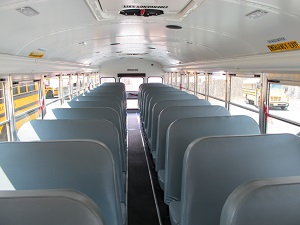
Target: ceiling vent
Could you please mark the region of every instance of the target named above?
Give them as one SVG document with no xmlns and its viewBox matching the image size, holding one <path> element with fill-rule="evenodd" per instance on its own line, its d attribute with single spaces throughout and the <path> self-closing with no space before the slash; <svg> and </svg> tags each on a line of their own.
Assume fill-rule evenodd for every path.
<svg viewBox="0 0 300 225">
<path fill-rule="evenodd" d="M 161 10 L 155 9 L 125 9 L 120 11 L 120 14 L 127 16 L 142 16 L 146 17 L 153 16 L 158 16 L 163 14 L 165 13 Z"/>
<path fill-rule="evenodd" d="M 34 16 L 35 16 L 39 14 L 39 12 L 38 12 L 32 8 L 30 7 L 23 7 L 16 9 L 16 10 L 26 16 L 31 16 L 29 17 Z"/>
<path fill-rule="evenodd" d="M 257 9 L 259 10 L 257 10 L 253 11 L 245 15 L 247 17 L 251 19 L 256 19 L 265 15 L 269 12 L 262 10 Z"/>
</svg>

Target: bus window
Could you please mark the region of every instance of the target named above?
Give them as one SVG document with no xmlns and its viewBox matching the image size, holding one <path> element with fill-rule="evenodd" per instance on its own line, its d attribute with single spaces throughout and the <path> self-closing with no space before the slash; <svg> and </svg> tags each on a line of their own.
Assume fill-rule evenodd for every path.
<svg viewBox="0 0 300 225">
<path fill-rule="evenodd" d="M 150 83 L 162 83 L 163 82 L 163 78 L 161 77 L 148 77 L 147 82 Z"/>
<path fill-rule="evenodd" d="M 224 106 L 225 104 L 226 83 L 226 76 L 222 74 L 217 74 L 219 75 L 210 75 L 209 78 L 209 97 L 208 99 L 212 104 Z"/>
<path fill-rule="evenodd" d="M 101 84 L 108 82 L 112 82 L 115 83 L 116 81 L 116 79 L 112 77 L 102 77 L 100 80 Z"/>
<path fill-rule="evenodd" d="M 0 82 L 0 123 L 2 123 L 6 121 L 5 103 L 4 98 L 4 89 L 3 84 L 4 83 Z M 7 132 L 7 122 L 5 125 L 5 123 L 0 125 L 0 141 L 8 141 Z"/>
<path fill-rule="evenodd" d="M 18 95 L 19 94 L 18 90 L 18 86 L 14 86 L 13 89 L 13 95 Z"/>
<path fill-rule="evenodd" d="M 247 104 L 254 105 L 254 106 L 258 107 L 260 103 L 260 79 L 258 78 L 251 78 L 243 81 L 242 86 L 242 90 L 243 96 Z M 289 99 L 285 93 L 285 90 L 283 86 L 279 84 L 270 84 L 269 93 L 269 108 L 278 108 L 282 110 L 286 110 L 289 105 Z"/>
<path fill-rule="evenodd" d="M 63 83 L 63 95 L 64 99 L 68 101 L 69 100 L 71 100 L 71 94 L 70 96 L 71 92 L 69 82 L 70 81 L 70 77 L 68 76 L 64 76 L 62 77 Z"/>
<path fill-rule="evenodd" d="M 26 91 L 26 85 L 21 85 L 20 88 L 20 94 L 27 92 Z"/>
<path fill-rule="evenodd" d="M 34 91 L 35 89 L 35 85 L 34 84 L 30 84 L 26 87 L 28 88 L 28 92 Z"/>
<path fill-rule="evenodd" d="M 20 94 L 15 94 L 13 95 L 16 124 L 16 128 L 17 130 L 27 121 L 38 118 L 39 116 L 39 108 L 38 110 L 39 104 L 39 97 L 38 90 L 30 91 L 29 93 L 27 86 L 27 85 L 31 85 L 33 83 L 29 84 L 17 85 L 13 86 L 13 90 L 20 90 Z M 37 85 L 36 83 L 33 85 Z"/>
<path fill-rule="evenodd" d="M 267 133 L 281 133 L 286 132 L 295 134 L 299 132 L 300 126 L 296 124 L 300 124 L 300 116 L 299 118 L 300 110 L 299 106 L 300 104 L 300 86 L 285 85 L 280 83 L 270 83 L 269 87 L 270 91 L 269 102 L 270 105 L 269 110 L 269 117 L 267 121 Z M 295 125 L 284 122 L 287 120 L 295 122 Z"/>
<path fill-rule="evenodd" d="M 126 92 L 127 98 L 127 109 L 137 109 L 138 107 L 137 97 L 140 84 L 144 83 L 143 82 L 143 78 L 141 77 L 122 77 L 120 80 L 121 83 L 122 81 L 125 85 Z"/>
<path fill-rule="evenodd" d="M 270 84 L 269 97 L 269 108 L 279 108 L 282 110 L 284 110 L 288 108 L 289 104 L 289 99 L 285 92 L 285 88 L 284 85 L 276 84 Z"/>
</svg>

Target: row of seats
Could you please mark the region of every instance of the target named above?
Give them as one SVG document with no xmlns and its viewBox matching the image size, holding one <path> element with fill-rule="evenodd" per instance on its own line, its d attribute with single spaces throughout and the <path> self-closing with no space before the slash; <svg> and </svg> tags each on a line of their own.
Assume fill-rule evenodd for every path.
<svg viewBox="0 0 300 225">
<path fill-rule="evenodd" d="M 11 206 L 22 211 L 22 217 L 28 217 L 28 222 L 22 222 L 28 224 L 40 224 L 44 214 L 54 207 L 54 215 L 50 214 L 47 218 L 54 217 L 43 224 L 55 224 L 55 221 L 62 220 L 61 224 L 98 224 L 115 225 L 126 224 L 126 177 L 127 165 L 125 85 L 120 83 L 106 83 L 88 92 L 81 95 L 64 104 L 60 108 L 54 109 L 46 114 L 43 120 L 34 120 L 26 122 L 19 130 L 17 134 L 20 142 L 9 142 L 0 144 L 0 167 L 7 178 L 8 185 L 6 189 L 16 191 L 1 191 L 0 201 L 8 202 Z M 39 208 L 40 204 L 42 207 L 33 216 L 28 213 L 27 207 Z M 12 222 L 3 224 L 19 224 L 13 218 Z M 8 215 L 7 221 L 11 220 Z M 58 211 L 63 208 L 62 212 Z"/>
<path fill-rule="evenodd" d="M 197 99 L 188 99 L 189 94 L 162 84 L 141 84 L 139 91 L 139 103 L 141 119 L 148 145 L 152 154 L 158 176 L 160 186 L 164 192 L 164 201 L 169 207 L 169 212 L 172 225 L 199 225 L 236 224 L 236 217 L 248 218 L 252 217 L 253 209 L 236 215 L 237 211 L 232 209 L 239 206 L 234 197 L 225 204 L 226 199 L 239 185 L 256 180 L 281 177 L 300 176 L 300 138 L 290 134 L 283 134 L 261 135 L 258 124 L 252 118 L 243 115 L 231 116 L 228 110 L 221 106 L 210 105 L 208 101 Z M 264 198 L 265 205 L 269 205 L 269 198 Z M 281 198 L 282 202 L 290 199 Z M 300 222 L 299 218 L 296 223 L 290 223 L 295 224 Z M 221 219 L 222 207 L 224 207 Z M 277 182 L 278 186 L 283 185 Z M 182 99 L 182 95 L 187 97 Z M 295 213 L 295 209 L 290 211 Z M 269 182 L 264 180 L 260 182 Z"/>
</svg>

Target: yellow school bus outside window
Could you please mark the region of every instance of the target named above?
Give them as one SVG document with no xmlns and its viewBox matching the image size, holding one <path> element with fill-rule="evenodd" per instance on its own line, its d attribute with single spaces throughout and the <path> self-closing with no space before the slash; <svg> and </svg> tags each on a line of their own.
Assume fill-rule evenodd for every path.
<svg viewBox="0 0 300 225">
<path fill-rule="evenodd" d="M 13 94 L 14 106 L 16 121 L 16 128 L 17 130 L 27 121 L 35 119 L 39 117 L 39 109 L 38 111 L 39 103 L 38 84 L 36 81 L 35 83 L 17 84 L 13 85 Z M 2 89 L 1 91 L 2 95 L 0 99 L 0 123 L 6 120 L 4 100 L 3 93 Z M 2 125 L 0 128 L 0 141 L 7 140 L 7 132 L 6 125 Z"/>
<path fill-rule="evenodd" d="M 246 103 L 254 105 L 258 107 L 259 106 L 260 98 L 260 79 L 258 78 L 251 78 L 243 81 L 242 86 L 242 94 L 246 101 Z M 270 83 L 269 100 L 269 107 L 272 108 L 279 107 L 283 110 L 287 109 L 289 105 L 289 99 L 285 92 L 284 87 L 283 85 Z"/>
</svg>

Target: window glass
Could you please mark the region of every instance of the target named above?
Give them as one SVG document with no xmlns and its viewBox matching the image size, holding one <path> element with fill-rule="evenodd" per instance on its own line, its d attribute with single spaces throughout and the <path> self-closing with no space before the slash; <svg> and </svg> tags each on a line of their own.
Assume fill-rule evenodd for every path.
<svg viewBox="0 0 300 225">
<path fill-rule="evenodd" d="M 69 100 L 71 100 L 70 97 L 71 92 L 69 83 L 70 81 L 70 77 L 68 76 L 62 76 L 63 90 L 63 95 L 64 99 L 68 101 Z"/>
<path fill-rule="evenodd" d="M 36 89 L 35 84 L 28 84 L 27 89 L 28 87 L 28 92 L 35 91 Z"/>
<path fill-rule="evenodd" d="M 219 99 L 225 100 L 226 86 L 226 76 L 222 74 L 218 75 L 209 75 L 209 96 L 211 96 L 215 97 Z"/>
<path fill-rule="evenodd" d="M 77 96 L 77 75 L 72 75 L 72 81 L 73 93 L 73 97 L 76 96 Z"/>
<path fill-rule="evenodd" d="M 194 94 L 195 80 L 195 75 L 192 73 L 190 73 L 188 77 L 189 81 L 188 82 L 188 89 L 190 94 Z"/>
<path fill-rule="evenodd" d="M 148 83 L 162 83 L 163 82 L 163 78 L 161 77 L 149 77 L 148 79 Z"/>
<path fill-rule="evenodd" d="M 138 102 L 137 98 L 139 87 L 143 82 L 144 79 L 141 77 L 136 77 L 132 78 L 128 77 L 124 77 L 120 79 L 120 82 L 124 83 L 127 97 L 127 109 L 137 109 L 138 107 Z"/>
<path fill-rule="evenodd" d="M 180 76 L 182 76 L 182 88 L 186 90 L 187 88 L 188 90 L 188 80 L 186 75 L 185 74 Z"/>
<path fill-rule="evenodd" d="M 197 91 L 198 93 L 205 94 L 205 86 L 206 78 L 205 74 L 200 74 L 196 75 L 198 76 Z"/>
<path fill-rule="evenodd" d="M 7 118 L 6 117 L 4 96 L 4 87 L 3 82 L 0 82 L 0 123 L 5 122 Z M 8 139 L 8 124 L 6 123 L 7 124 L 0 125 L 0 141 L 7 141 Z"/>
<path fill-rule="evenodd" d="M 259 103 L 260 89 L 260 78 L 256 78 L 252 77 L 248 78 L 242 77 L 238 77 L 234 76 L 232 77 L 231 78 L 231 99 L 230 101 L 234 103 L 254 110 L 258 110 Z"/>
<path fill-rule="evenodd" d="M 18 89 L 19 89 L 17 85 L 15 86 L 13 86 L 13 95 L 17 95 L 18 93 Z"/>
<path fill-rule="evenodd" d="M 26 85 L 20 85 L 20 94 L 27 92 L 26 91 Z"/>
<path fill-rule="evenodd" d="M 107 82 L 111 83 L 112 81 L 113 83 L 116 82 L 116 79 L 112 77 L 103 77 L 100 79 L 101 83 L 102 84 Z"/>
<path fill-rule="evenodd" d="M 176 72 L 172 72 L 171 74 L 172 78 L 172 86 L 176 86 L 177 77 L 177 73 Z"/>
<path fill-rule="evenodd" d="M 34 91 L 28 92 L 24 92 L 13 96 L 14 104 L 14 111 L 16 119 L 16 129 L 18 130 L 26 121 L 30 121 L 31 120 L 36 119 L 40 116 L 39 107 L 39 98 L 38 89 Z M 35 86 L 38 86 L 37 82 Z M 15 86 L 12 87 L 15 88 Z"/>
<path fill-rule="evenodd" d="M 177 85 L 179 88 L 181 80 L 181 76 L 180 73 L 177 73 L 177 77 L 176 75 L 177 79 Z"/>
<path fill-rule="evenodd" d="M 58 101 L 59 93 L 59 77 L 53 77 L 49 78 L 45 78 L 44 81 L 44 95 L 46 99 L 46 101 L 45 99 L 47 105 L 52 104 Z"/>
<path fill-rule="evenodd" d="M 299 118 L 300 112 L 300 86 L 295 86 L 273 83 L 269 83 L 269 111 L 270 117 L 274 116 L 285 119 L 293 121 L 300 124 L 300 116 Z M 281 132 L 297 133 L 296 131 L 300 129 L 300 127 L 295 126 L 279 120 L 273 118 L 269 118 L 267 122 L 267 132 L 270 133 L 283 133 Z"/>
<path fill-rule="evenodd" d="M 79 93 L 81 94 L 85 91 L 83 90 L 84 84 L 84 77 L 85 76 L 81 75 L 79 77 L 79 81 L 80 89 L 79 87 L 80 91 Z"/>
</svg>

